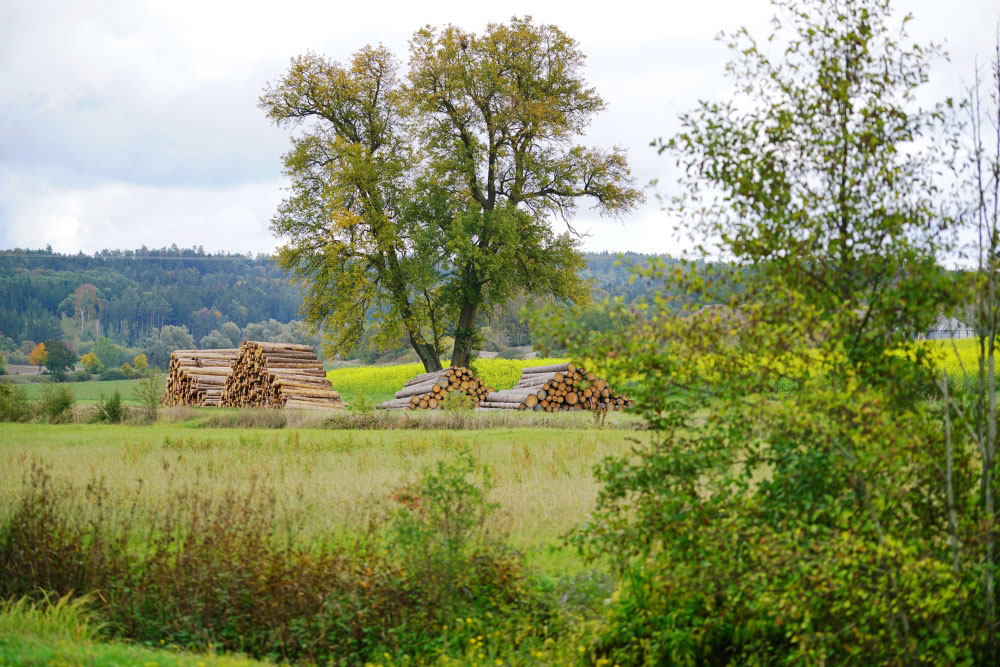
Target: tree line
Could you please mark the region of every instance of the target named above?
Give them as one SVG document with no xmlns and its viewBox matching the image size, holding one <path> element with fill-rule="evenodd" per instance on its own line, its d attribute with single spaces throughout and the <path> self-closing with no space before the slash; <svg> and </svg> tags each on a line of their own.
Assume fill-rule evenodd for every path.
<svg viewBox="0 0 1000 667">
<path fill-rule="evenodd" d="M 283 270 L 269 257 L 206 253 L 202 248 L 172 248 L 105 251 L 93 255 L 52 253 L 51 249 L 0 251 L 0 351 L 11 361 L 25 362 L 36 344 L 57 339 L 68 343 L 80 355 L 104 349 L 101 366 L 108 370 L 141 353 L 155 366 L 163 368 L 173 348 L 219 348 L 237 345 L 244 338 L 308 343 L 319 347 L 322 339 L 297 318 L 304 301 L 298 287 L 290 284 Z M 655 286 L 648 281 L 630 282 L 629 264 L 646 264 L 652 255 L 605 253 L 585 253 L 579 279 L 590 286 L 593 302 L 584 309 L 596 330 L 602 327 L 601 302 L 619 297 L 629 304 L 650 296 Z M 532 335 L 520 312 L 530 301 L 523 293 L 501 305 L 478 313 L 476 324 L 477 345 L 495 351 L 532 344 Z M 409 347 L 404 337 L 387 338 L 382 334 L 376 312 L 366 312 L 357 343 L 343 356 L 371 361 L 402 357 Z M 113 344 L 119 352 L 110 352 L 101 339 Z"/>
</svg>

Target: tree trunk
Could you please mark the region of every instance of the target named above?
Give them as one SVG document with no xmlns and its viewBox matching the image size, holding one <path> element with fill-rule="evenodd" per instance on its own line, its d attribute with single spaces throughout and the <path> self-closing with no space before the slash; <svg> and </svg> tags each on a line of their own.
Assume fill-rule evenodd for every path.
<svg viewBox="0 0 1000 667">
<path fill-rule="evenodd" d="M 455 343 L 451 363 L 451 367 L 468 367 L 470 360 L 475 334 L 475 324 L 478 306 L 474 304 L 464 304 L 461 309 L 455 331 Z"/>
<path fill-rule="evenodd" d="M 439 355 L 431 344 L 418 340 L 411 334 L 409 338 L 411 345 L 416 352 L 426 372 L 439 371 L 443 369 Z"/>
</svg>

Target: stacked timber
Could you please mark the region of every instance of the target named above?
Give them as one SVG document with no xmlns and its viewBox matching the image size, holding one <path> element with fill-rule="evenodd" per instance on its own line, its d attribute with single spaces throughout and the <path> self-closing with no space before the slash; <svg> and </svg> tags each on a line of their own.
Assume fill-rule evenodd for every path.
<svg viewBox="0 0 1000 667">
<path fill-rule="evenodd" d="M 223 392 L 226 380 L 232 371 L 232 364 L 238 356 L 239 349 L 217 349 L 215 350 L 177 350 L 171 353 L 167 382 L 162 401 L 163 405 L 210 406 L 221 406 Z"/>
<path fill-rule="evenodd" d="M 624 410 L 635 403 L 614 391 L 607 381 L 573 363 L 565 363 L 543 366 L 524 368 L 519 382 L 512 389 L 489 393 L 479 405 L 478 410 L 530 410 L 551 412 L 571 410 Z"/>
<path fill-rule="evenodd" d="M 395 393 L 395 399 L 379 404 L 377 408 L 393 410 L 441 409 L 443 400 L 448 393 L 459 392 L 471 397 L 477 406 L 492 389 L 486 387 L 469 368 L 461 367 L 454 367 L 433 372 L 421 374 L 406 383 L 402 389 Z"/>
<path fill-rule="evenodd" d="M 339 393 L 333 390 L 330 382 L 326 377 L 322 364 L 310 345 L 244 341 L 234 362 L 232 372 L 226 380 L 222 396 L 222 405 L 237 407 L 250 407 L 316 409 L 345 408 Z"/>
</svg>

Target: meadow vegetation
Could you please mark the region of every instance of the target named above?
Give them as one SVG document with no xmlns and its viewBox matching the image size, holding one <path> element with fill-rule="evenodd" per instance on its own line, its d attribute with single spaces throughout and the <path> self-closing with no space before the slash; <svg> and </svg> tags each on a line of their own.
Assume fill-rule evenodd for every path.
<svg viewBox="0 0 1000 667">
<path fill-rule="evenodd" d="M 128 403 L 136 403 L 135 390 L 140 380 L 115 380 L 113 381 L 93 381 L 68 383 L 64 385 L 72 392 L 75 400 L 80 403 L 91 404 L 96 404 L 102 397 L 106 398 L 112 396 L 116 391 L 120 393 L 124 401 Z M 32 400 L 38 400 L 46 390 L 47 383 L 26 383 L 22 385 L 25 389 L 27 397 Z"/>
<path fill-rule="evenodd" d="M 597 333 L 564 306 L 532 316 L 532 334 L 630 391 L 646 429 L 631 416 L 480 415 L 458 404 L 433 415 L 379 415 L 371 406 L 418 372 L 419 367 L 333 371 L 334 387 L 356 401 L 353 413 L 303 415 L 292 411 L 176 410 L 152 425 L 82 424 L 54 389 L 30 409 L 52 423 L 0 423 L 0 599 L 8 599 L 1 621 L 28 626 L 35 609 L 61 616 L 76 641 L 119 637 L 152 647 L 243 652 L 253 658 L 307 664 L 587 664 L 602 665 L 787 664 L 999 664 L 1000 642 L 996 381 L 988 375 L 964 392 L 954 390 L 981 365 L 992 367 L 1000 324 L 1000 155 L 993 157 L 974 205 L 984 246 L 972 286 L 939 265 L 960 222 L 940 206 L 941 151 L 961 144 L 949 119 L 950 100 L 930 109 L 916 106 L 935 47 L 914 46 L 884 0 L 775 0 L 780 15 L 765 45 L 744 30 L 726 36 L 737 103 L 704 102 L 681 118 L 681 132 L 660 146 L 678 159 L 684 194 L 669 203 L 697 237 L 732 261 L 686 268 L 653 262 L 637 272 L 665 288 L 641 308 L 613 303 L 606 313 L 614 325 Z M 980 342 L 913 342 L 938 314 L 956 309 L 973 299 Z M 499 389 L 516 379 L 517 366 L 476 362 L 479 376 Z M 689 317 L 676 317 L 677 294 L 727 306 Z M 87 596 L 97 628 L 73 620 L 70 593 Z M 28 398 L 7 389 L 2 410 L 15 415 Z M 992 102 L 1000 109 L 1000 50 Z M 984 160 L 981 136 L 972 164 Z"/>
<path fill-rule="evenodd" d="M 200 651 L 212 647 L 276 660 L 405 662 L 435 660 L 444 655 L 482 665 L 497 659 L 541 664 L 556 659 L 550 639 L 566 632 L 576 614 L 593 614 L 611 591 L 607 575 L 582 563 L 560 538 L 591 509 L 598 490 L 591 470 L 602 457 L 625 454 L 642 433 L 611 429 L 493 429 L 478 431 L 382 431 L 203 429 L 164 424 L 145 426 L 8 424 L 0 427 L 5 446 L 0 451 L 0 596 L 10 598 L 45 590 L 57 593 L 100 591 L 90 602 L 106 625 L 102 636 L 122 636 L 151 646 L 174 645 Z"/>
<path fill-rule="evenodd" d="M 26 598 L 14 599 L 0 603 L 0 664 L 39 665 L 114 665 L 137 664 L 167 667 L 250 667 L 261 663 L 235 655 L 196 654 L 177 651 L 175 647 L 155 649 L 128 644 L 101 640 L 102 622 L 92 613 L 93 601 L 91 596 L 67 597 L 43 596 L 39 601 Z"/>
</svg>

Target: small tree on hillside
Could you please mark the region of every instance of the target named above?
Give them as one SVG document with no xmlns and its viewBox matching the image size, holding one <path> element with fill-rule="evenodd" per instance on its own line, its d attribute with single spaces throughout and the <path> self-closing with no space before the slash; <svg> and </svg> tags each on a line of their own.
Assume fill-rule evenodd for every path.
<svg viewBox="0 0 1000 667">
<path fill-rule="evenodd" d="M 31 349 L 29 356 L 29 363 L 38 366 L 39 372 L 46 363 L 47 355 L 46 348 L 44 343 L 38 343 L 35 347 Z"/>
<path fill-rule="evenodd" d="M 104 367 L 97 355 L 92 352 L 90 352 L 81 356 L 81 363 L 88 372 L 94 374 L 100 373 Z"/>
<path fill-rule="evenodd" d="M 46 353 L 45 360 L 45 367 L 58 379 L 63 379 L 67 371 L 72 370 L 76 361 L 76 356 L 65 343 L 54 339 L 48 339 L 44 344 Z"/>
</svg>

